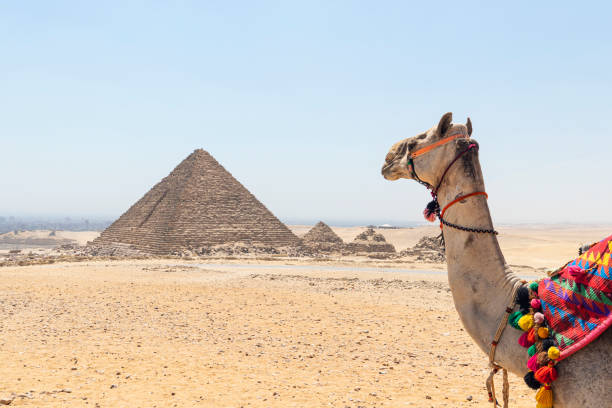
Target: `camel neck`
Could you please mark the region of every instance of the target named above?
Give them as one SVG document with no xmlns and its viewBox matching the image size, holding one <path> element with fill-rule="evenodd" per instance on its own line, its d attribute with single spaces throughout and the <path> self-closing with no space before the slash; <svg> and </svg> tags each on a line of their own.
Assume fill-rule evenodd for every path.
<svg viewBox="0 0 612 408">
<path fill-rule="evenodd" d="M 488 352 L 491 341 L 511 295 L 512 289 L 518 277 L 509 271 L 495 235 L 487 233 L 475 233 L 444 227 L 449 284 L 453 295 L 455 306 L 467 331 L 484 351 Z M 438 192 L 438 199 L 441 207 L 464 195 L 485 190 L 477 155 L 471 155 L 458 161 L 448 173 Z M 458 202 L 448 209 L 444 219 L 455 224 L 483 229 L 494 229 L 485 195 L 477 195 Z"/>
</svg>

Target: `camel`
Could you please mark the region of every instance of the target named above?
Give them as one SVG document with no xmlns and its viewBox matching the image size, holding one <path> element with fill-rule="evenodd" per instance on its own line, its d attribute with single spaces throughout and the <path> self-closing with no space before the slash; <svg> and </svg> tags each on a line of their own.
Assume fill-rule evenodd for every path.
<svg viewBox="0 0 612 408">
<path fill-rule="evenodd" d="M 520 279 L 506 264 L 495 234 L 464 231 L 444 225 L 443 232 L 445 242 L 449 285 L 451 290 L 455 307 L 466 330 L 481 350 L 488 354 L 498 326 L 505 315 L 505 308 L 511 303 L 513 287 Z M 437 194 L 441 209 L 456 199 L 473 192 L 485 192 L 485 186 L 476 148 L 468 149 L 470 144 L 479 145 L 474 139 L 470 139 L 472 132 L 472 124 L 469 117 L 465 125 L 452 123 L 452 112 L 443 115 L 438 125 L 416 136 L 402 140 L 391 147 L 381 172 L 386 180 L 410 179 L 435 186 L 441 181 Z M 557 367 L 560 378 L 552 384 L 555 408 L 602 407 L 612 407 L 612 330 L 608 330 L 584 349 L 564 360 Z M 460 201 L 448 209 L 443 218 L 448 222 L 485 230 L 493 230 L 493 224 L 485 195 L 475 195 Z M 521 331 L 507 328 L 503 333 L 495 352 L 495 363 L 522 378 L 528 371 L 526 349 L 517 344 Z M 462 136 L 447 143 L 438 145 L 410 161 L 409 154 L 456 134 Z M 467 150 L 459 159 L 448 167 L 454 158 Z M 411 171 L 409 164 L 414 166 Z"/>
</svg>

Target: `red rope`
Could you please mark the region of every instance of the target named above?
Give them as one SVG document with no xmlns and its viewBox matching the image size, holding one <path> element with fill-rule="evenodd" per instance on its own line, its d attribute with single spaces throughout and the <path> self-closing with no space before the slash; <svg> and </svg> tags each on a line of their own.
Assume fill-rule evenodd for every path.
<svg viewBox="0 0 612 408">
<path fill-rule="evenodd" d="M 410 158 L 415 158 L 428 152 L 433 149 L 448 143 L 458 138 L 469 138 L 469 136 L 461 133 L 457 133 L 440 140 L 432 144 L 419 149 L 414 152 L 409 154 Z"/>
<path fill-rule="evenodd" d="M 458 202 L 470 197 L 480 195 L 484 195 L 488 200 L 488 194 L 485 192 L 474 192 L 460 197 L 452 201 L 445 206 L 441 212 L 440 217 L 441 218 L 443 218 L 445 213 L 447 209 Z M 441 230 L 443 227 L 442 223 L 441 222 L 440 226 Z"/>
</svg>

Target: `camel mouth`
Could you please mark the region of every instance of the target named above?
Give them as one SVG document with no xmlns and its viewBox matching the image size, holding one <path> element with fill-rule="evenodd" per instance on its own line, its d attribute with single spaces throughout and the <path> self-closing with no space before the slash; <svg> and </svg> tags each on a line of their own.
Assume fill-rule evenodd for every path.
<svg viewBox="0 0 612 408">
<path fill-rule="evenodd" d="M 382 176 L 387 180 L 392 181 L 399 179 L 399 177 L 391 172 L 389 171 L 393 168 L 394 162 L 389 162 L 391 163 L 387 163 L 382 167 L 381 172 Z"/>
</svg>

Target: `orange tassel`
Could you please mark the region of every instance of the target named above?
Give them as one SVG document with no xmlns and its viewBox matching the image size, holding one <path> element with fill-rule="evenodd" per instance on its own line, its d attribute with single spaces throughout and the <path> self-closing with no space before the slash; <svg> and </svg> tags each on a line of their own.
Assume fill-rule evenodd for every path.
<svg viewBox="0 0 612 408">
<path fill-rule="evenodd" d="M 553 408 L 553 394 L 550 385 L 546 384 L 537 391 L 536 398 L 537 403 L 536 408 Z"/>
</svg>

